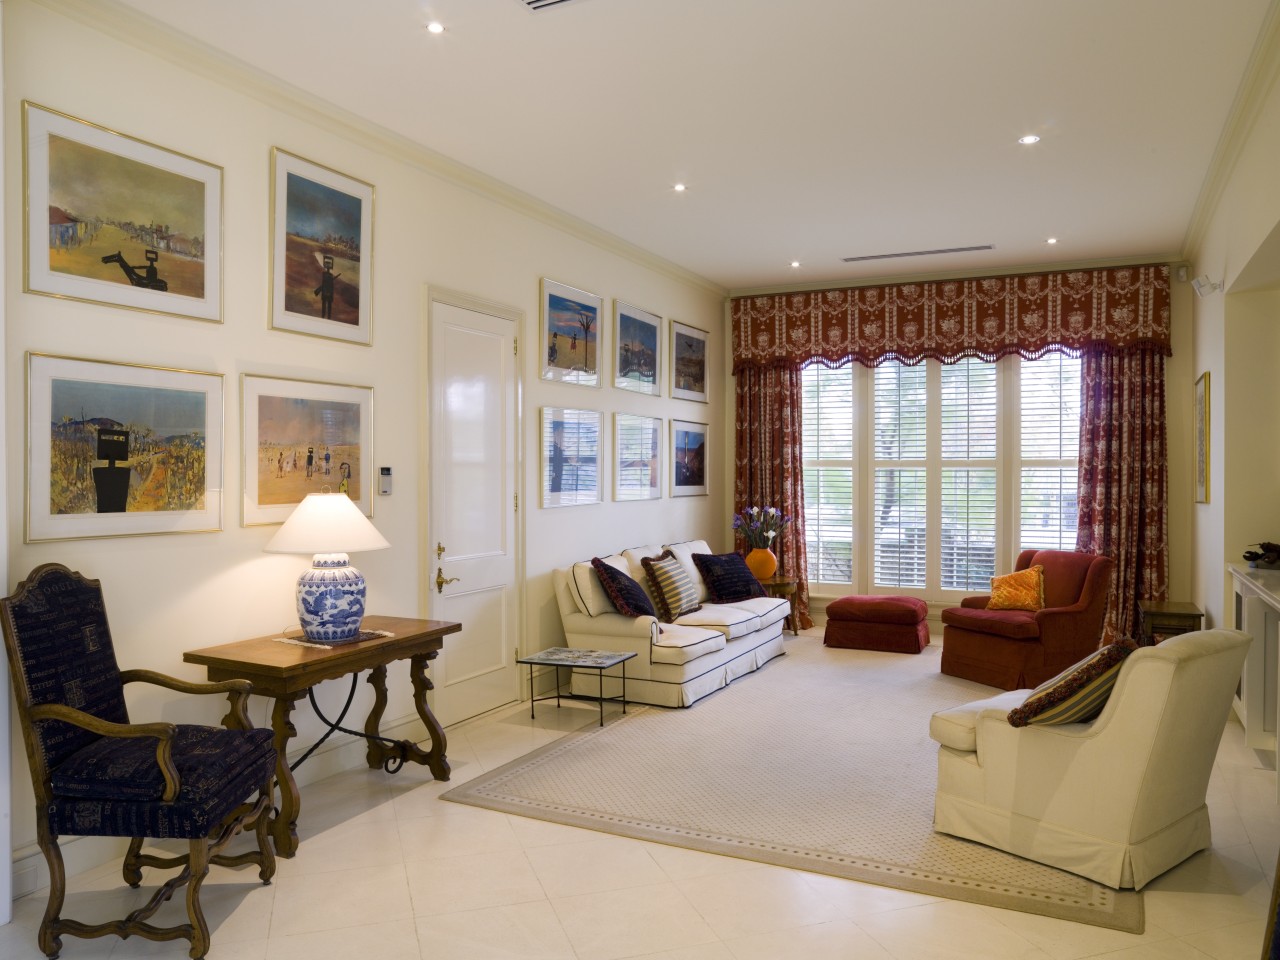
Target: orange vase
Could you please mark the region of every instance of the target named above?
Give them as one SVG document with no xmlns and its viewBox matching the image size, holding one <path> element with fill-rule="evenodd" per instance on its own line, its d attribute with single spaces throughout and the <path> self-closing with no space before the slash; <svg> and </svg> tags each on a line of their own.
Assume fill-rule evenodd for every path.
<svg viewBox="0 0 1280 960">
<path fill-rule="evenodd" d="M 745 557 L 746 564 L 754 576 L 761 581 L 768 579 L 776 573 L 778 565 L 777 558 L 769 548 L 753 548 Z"/>
</svg>

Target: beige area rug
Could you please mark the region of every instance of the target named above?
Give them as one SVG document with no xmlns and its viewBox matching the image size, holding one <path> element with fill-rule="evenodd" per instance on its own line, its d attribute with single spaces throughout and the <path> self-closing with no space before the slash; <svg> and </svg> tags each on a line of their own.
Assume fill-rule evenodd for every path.
<svg viewBox="0 0 1280 960">
<path fill-rule="evenodd" d="M 594 724 L 444 794 L 444 799 L 609 833 L 1137 933 L 1143 929 L 1142 895 L 1132 891 L 1118 892 L 1074 875 L 931 830 L 937 748 L 927 734 L 932 712 L 993 694 L 992 688 L 939 674 L 940 648 L 935 644 L 918 656 L 825 648 L 818 637 L 788 639 L 786 655 L 685 710 L 634 706 L 601 729 Z"/>
</svg>

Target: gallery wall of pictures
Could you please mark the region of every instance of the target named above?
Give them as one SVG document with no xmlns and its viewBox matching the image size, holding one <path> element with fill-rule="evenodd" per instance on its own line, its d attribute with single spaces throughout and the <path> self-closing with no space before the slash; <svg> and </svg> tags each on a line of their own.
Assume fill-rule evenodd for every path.
<svg viewBox="0 0 1280 960">
<path fill-rule="evenodd" d="M 633 409 L 613 412 L 611 445 L 604 433 L 610 426 L 600 410 L 544 406 L 541 411 L 540 505 L 548 508 L 602 502 L 601 451 L 612 449 L 613 499 L 618 502 L 663 498 L 664 463 L 671 464 L 666 489 L 670 497 L 707 495 L 706 454 L 708 424 L 676 418 L 665 424 L 663 418 L 642 408 L 652 397 L 708 403 L 707 332 L 615 298 L 611 317 L 605 317 L 603 296 L 545 277 L 540 285 L 539 378 L 599 390 L 607 380 L 616 389 L 634 395 Z M 604 371 L 606 357 L 613 370 Z"/>
</svg>

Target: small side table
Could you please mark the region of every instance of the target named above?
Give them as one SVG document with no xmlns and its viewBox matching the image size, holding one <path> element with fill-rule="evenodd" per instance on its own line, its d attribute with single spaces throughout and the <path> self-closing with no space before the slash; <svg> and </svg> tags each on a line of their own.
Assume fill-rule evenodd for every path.
<svg viewBox="0 0 1280 960">
<path fill-rule="evenodd" d="M 1156 637 L 1167 637 L 1200 630 L 1203 622 L 1203 612 L 1194 604 L 1188 602 L 1168 601 L 1139 600 L 1140 624 L 1143 645 L 1152 645 L 1157 642 Z"/>
<path fill-rule="evenodd" d="M 767 595 L 771 597 L 788 599 L 790 607 L 790 612 L 787 618 L 792 634 L 798 636 L 797 594 L 799 578 L 776 575 L 760 581 Z"/>
<path fill-rule="evenodd" d="M 622 714 L 626 714 L 625 679 L 625 662 L 636 656 L 635 652 L 620 653 L 605 651 L 558 647 L 553 647 L 522 658 L 517 658 L 517 663 L 528 664 L 530 669 L 530 691 L 531 719 L 535 717 L 534 706 L 540 700 L 554 699 L 560 707 L 560 668 L 566 667 L 571 670 L 577 668 L 596 669 L 599 675 L 599 691 L 598 700 L 600 713 L 599 726 L 603 726 L 605 700 L 621 700 Z M 534 693 L 534 665 L 553 666 L 556 671 L 556 694 L 537 698 Z M 622 693 L 620 697 L 604 697 L 603 692 L 604 670 L 621 664 Z"/>
</svg>

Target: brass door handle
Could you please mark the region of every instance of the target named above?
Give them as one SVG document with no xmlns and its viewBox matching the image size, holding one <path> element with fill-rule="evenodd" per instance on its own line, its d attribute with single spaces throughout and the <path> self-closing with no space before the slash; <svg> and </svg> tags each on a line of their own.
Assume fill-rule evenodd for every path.
<svg viewBox="0 0 1280 960">
<path fill-rule="evenodd" d="M 438 593 L 442 593 L 445 585 L 459 581 L 460 578 L 454 577 L 447 578 L 443 576 L 442 568 L 438 567 L 435 582 Z"/>
<path fill-rule="evenodd" d="M 442 557 L 446 551 L 446 549 L 441 542 L 438 542 L 436 548 L 437 559 L 443 558 Z"/>
</svg>

